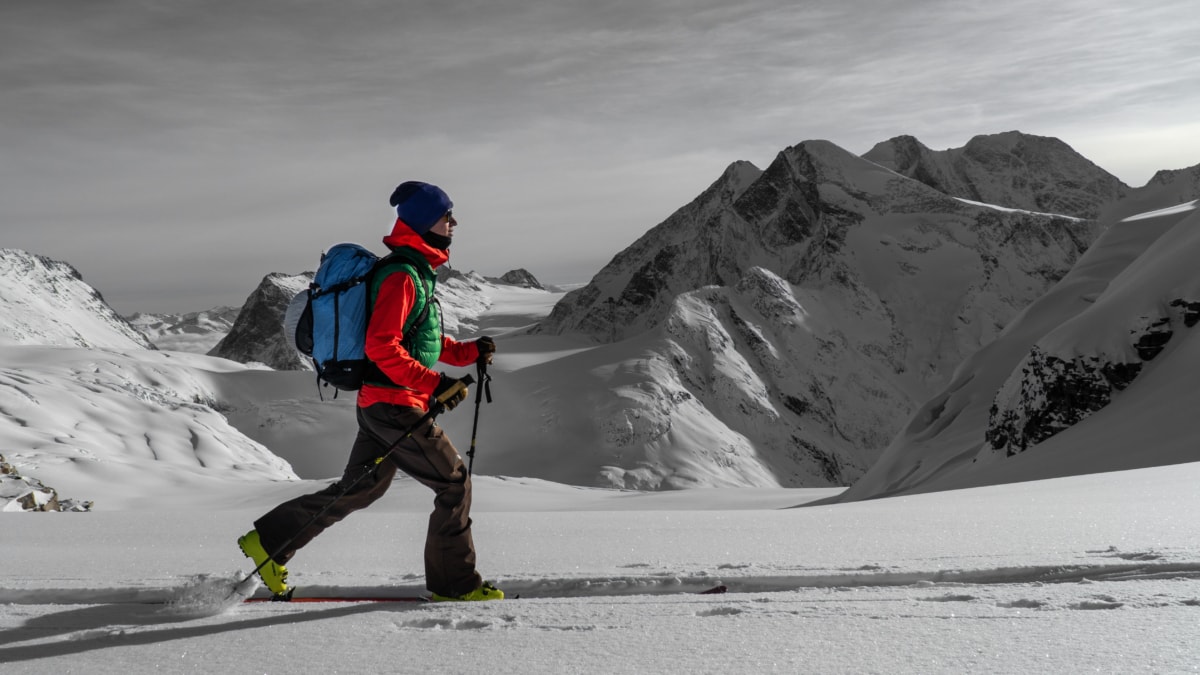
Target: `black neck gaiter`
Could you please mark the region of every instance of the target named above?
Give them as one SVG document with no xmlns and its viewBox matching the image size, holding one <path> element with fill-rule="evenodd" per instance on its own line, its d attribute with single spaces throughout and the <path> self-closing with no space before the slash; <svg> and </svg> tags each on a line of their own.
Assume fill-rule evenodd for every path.
<svg viewBox="0 0 1200 675">
<path fill-rule="evenodd" d="M 431 230 L 421 235 L 424 241 L 432 247 L 439 250 L 447 250 L 450 246 L 452 241 L 450 237 L 433 233 Z"/>
</svg>

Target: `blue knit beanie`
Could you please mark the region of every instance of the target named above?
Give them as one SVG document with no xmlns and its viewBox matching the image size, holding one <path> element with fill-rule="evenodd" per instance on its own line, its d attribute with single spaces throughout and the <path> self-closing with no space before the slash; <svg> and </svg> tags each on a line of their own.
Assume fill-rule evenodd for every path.
<svg viewBox="0 0 1200 675">
<path fill-rule="evenodd" d="M 417 234 L 424 235 L 453 207 L 453 203 L 443 190 L 434 185 L 418 181 L 408 181 L 401 184 L 395 189 L 390 198 L 390 204 L 396 208 L 397 216 Z"/>
</svg>

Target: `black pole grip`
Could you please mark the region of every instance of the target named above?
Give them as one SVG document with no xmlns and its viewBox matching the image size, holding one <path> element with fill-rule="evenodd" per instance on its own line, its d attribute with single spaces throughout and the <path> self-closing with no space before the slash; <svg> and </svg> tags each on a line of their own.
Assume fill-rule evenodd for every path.
<svg viewBox="0 0 1200 675">
<path fill-rule="evenodd" d="M 462 392 L 465 398 L 467 388 L 474 383 L 474 379 L 470 374 L 458 379 L 453 385 L 435 399 L 440 404 L 444 404 L 450 399 Z"/>
</svg>

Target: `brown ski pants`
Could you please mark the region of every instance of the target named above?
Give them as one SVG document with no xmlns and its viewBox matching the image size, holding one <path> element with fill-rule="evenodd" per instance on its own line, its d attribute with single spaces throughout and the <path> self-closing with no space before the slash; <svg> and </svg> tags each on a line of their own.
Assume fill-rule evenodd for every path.
<svg viewBox="0 0 1200 675">
<path fill-rule="evenodd" d="M 435 491 L 434 509 L 430 516 L 424 553 L 426 585 L 430 592 L 448 596 L 465 594 L 479 587 L 483 581 L 476 570 L 476 557 L 471 532 L 471 480 L 457 450 L 433 420 L 428 420 L 398 445 L 382 463 L 374 463 L 424 415 L 422 410 L 383 403 L 357 409 L 359 430 L 341 479 L 323 490 L 282 503 L 254 523 L 264 547 L 277 563 L 284 564 L 301 548 L 332 524 L 371 504 L 386 492 L 398 469 Z M 306 527 L 317 513 L 327 507 L 327 511 Z"/>
</svg>

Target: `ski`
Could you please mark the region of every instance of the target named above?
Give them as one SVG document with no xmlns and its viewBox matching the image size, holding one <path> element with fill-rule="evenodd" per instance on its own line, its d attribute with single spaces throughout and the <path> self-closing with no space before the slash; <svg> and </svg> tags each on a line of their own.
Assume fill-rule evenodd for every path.
<svg viewBox="0 0 1200 675">
<path fill-rule="evenodd" d="M 393 597 L 365 596 L 294 596 L 286 599 L 278 599 L 274 597 L 261 597 L 247 598 L 242 602 L 247 603 L 273 602 L 292 603 L 390 603 L 394 602 L 411 603 L 419 603 L 432 602 L 432 599 L 424 596 L 399 596 Z"/>
<path fill-rule="evenodd" d="M 434 602 L 430 597 L 418 595 L 408 596 L 339 595 L 317 596 L 296 595 L 294 590 L 286 597 L 255 597 L 244 599 L 244 603 L 280 602 L 285 603 L 391 603 L 397 602 L 408 603 L 430 603 Z M 687 591 L 682 593 L 689 594 L 704 595 L 725 594 L 728 590 L 726 585 L 722 584 L 700 591 Z M 573 596 L 576 597 L 604 597 L 604 593 L 596 596 Z M 517 595 L 506 599 L 511 600 L 522 599 Z M 646 593 L 653 595 L 663 595 L 659 593 Z"/>
</svg>

